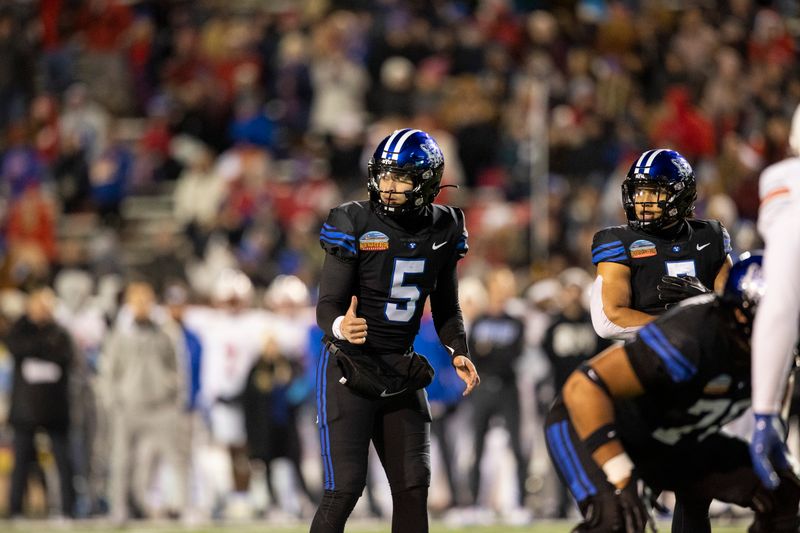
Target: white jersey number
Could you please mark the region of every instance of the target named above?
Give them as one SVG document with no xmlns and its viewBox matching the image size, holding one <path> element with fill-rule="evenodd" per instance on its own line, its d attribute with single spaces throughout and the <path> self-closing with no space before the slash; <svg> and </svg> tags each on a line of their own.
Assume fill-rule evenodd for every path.
<svg viewBox="0 0 800 533">
<path fill-rule="evenodd" d="M 390 292 L 389 297 L 396 300 L 404 300 L 404 303 L 387 303 L 385 307 L 385 315 L 388 320 L 395 322 L 409 322 L 414 315 L 416 310 L 416 305 L 421 295 L 421 291 L 417 285 L 410 285 L 404 284 L 406 274 L 420 274 L 424 271 L 425 265 L 425 259 L 395 259 Z"/>
<path fill-rule="evenodd" d="M 751 399 L 747 398 L 734 403 L 729 399 L 700 399 L 686 411 L 691 414 L 701 416 L 699 420 L 694 423 L 679 427 L 665 428 L 659 428 L 651 434 L 654 438 L 668 445 L 675 445 L 682 437 L 695 431 L 702 431 L 696 440 L 702 441 L 710 435 L 718 431 L 722 426 L 735 419 L 749 407 Z"/>
</svg>

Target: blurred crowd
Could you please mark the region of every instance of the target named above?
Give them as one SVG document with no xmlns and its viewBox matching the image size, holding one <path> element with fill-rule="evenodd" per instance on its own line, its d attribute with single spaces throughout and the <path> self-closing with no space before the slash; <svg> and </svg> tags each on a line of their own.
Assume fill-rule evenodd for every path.
<svg viewBox="0 0 800 533">
<path fill-rule="evenodd" d="M 697 216 L 722 220 L 739 251 L 756 244 L 757 176 L 762 168 L 786 156 L 789 119 L 800 97 L 797 55 L 800 7 L 784 0 L 681 1 L 391 0 L 218 1 L 160 0 L 20 0 L 0 5 L 0 334 L 0 481 L 0 510 L 45 514 L 49 506 L 68 515 L 175 516 L 189 509 L 201 516 L 236 516 L 250 513 L 253 475 L 265 481 L 267 502 L 279 502 L 286 486 L 298 489 L 289 512 L 303 514 L 318 496 L 320 484 L 313 423 L 314 367 L 319 337 L 312 310 L 321 259 L 317 232 L 329 209 L 346 199 L 365 199 L 366 163 L 376 142 L 396 128 L 411 126 L 431 132 L 446 154 L 445 184 L 440 200 L 465 209 L 471 250 L 461 265 L 461 296 L 468 322 L 504 312 L 524 326 L 524 340 L 491 363 L 497 339 L 472 339 L 486 389 L 515 387 L 519 409 L 478 396 L 465 410 L 448 388 L 447 364 L 430 392 L 437 418 L 433 428 L 447 461 L 435 462 L 434 504 L 527 507 L 555 517 L 569 511 L 563 497 L 541 500 L 548 462 L 536 444 L 538 411 L 574 364 L 602 348 L 587 319 L 583 297 L 591 278 L 590 243 L 596 229 L 624 222 L 619 185 L 634 156 L 651 147 L 673 147 L 689 159 L 698 178 Z M 480 451 L 499 419 L 507 430 L 511 469 L 491 468 L 481 477 Z M 33 392 L 48 409 L 19 412 L 16 381 L 25 378 L 44 385 Z M 449 423 L 461 424 L 477 437 L 473 448 L 445 442 Z M 52 335 L 69 337 L 44 361 L 35 342 L 54 342 Z M 43 443 L 32 428 L 46 428 L 45 453 L 58 465 L 35 460 Z M 489 490 L 498 471 L 515 480 L 502 490 Z M 380 513 L 379 491 L 368 491 L 371 512 Z M 290 469 L 271 468 L 273 458 L 289 459 Z M 435 354 L 438 344 L 430 337 L 423 352 Z M 150 208 L 166 204 L 166 217 Z"/>
</svg>

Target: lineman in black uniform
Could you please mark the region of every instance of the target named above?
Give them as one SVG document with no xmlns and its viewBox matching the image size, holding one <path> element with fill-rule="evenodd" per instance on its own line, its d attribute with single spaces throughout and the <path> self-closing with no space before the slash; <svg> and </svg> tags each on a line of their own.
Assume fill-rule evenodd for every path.
<svg viewBox="0 0 800 533">
<path fill-rule="evenodd" d="M 607 349 L 571 375 L 548 417 L 545 430 L 551 459 L 578 503 L 585 519 L 574 531 L 585 532 L 643 532 L 648 515 L 637 491 L 637 477 L 656 490 L 674 490 L 682 503 L 675 512 L 671 531 L 691 533 L 711 532 L 707 508 L 713 498 L 751 508 L 757 512 L 749 533 L 797 532 L 800 525 L 797 514 L 800 497 L 800 480 L 789 469 L 780 473 L 783 481 L 775 492 L 763 488 L 752 466 L 746 441 L 720 432 L 723 425 L 741 415 L 750 405 L 750 329 L 758 299 L 763 292 L 763 279 L 760 274 L 761 255 L 746 256 L 732 268 L 722 296 L 704 295 L 687 301 L 640 330 L 632 342 Z"/>
<path fill-rule="evenodd" d="M 724 226 L 717 221 L 691 218 L 696 197 L 695 176 L 689 163 L 676 151 L 665 149 L 645 151 L 632 165 L 622 185 L 622 197 L 628 225 L 605 228 L 595 234 L 592 246 L 592 261 L 597 267 L 597 275 L 592 293 L 591 312 L 594 329 L 602 338 L 629 339 L 634 332 L 664 312 L 665 308 L 685 298 L 723 287 L 730 264 L 730 238 Z"/>
<path fill-rule="evenodd" d="M 440 339 L 451 353 L 457 373 L 466 384 L 466 395 L 480 383 L 476 368 L 470 360 L 457 295 L 456 262 L 467 253 L 467 234 L 461 209 L 431 203 L 439 191 L 445 159 L 433 138 L 421 130 L 405 129 L 396 131 L 380 142 L 369 164 L 369 202 L 351 202 L 332 209 L 319 239 L 326 252 L 316 318 L 326 337 L 317 375 L 318 420 L 324 470 L 324 495 L 311 526 L 311 533 L 341 533 L 365 485 L 369 442 L 373 442 L 387 474 L 393 497 L 392 533 L 427 533 L 427 495 L 430 478 L 430 414 L 424 389 L 431 379 L 427 362 L 411 351 L 426 300 L 430 296 L 434 322 Z"/>
</svg>

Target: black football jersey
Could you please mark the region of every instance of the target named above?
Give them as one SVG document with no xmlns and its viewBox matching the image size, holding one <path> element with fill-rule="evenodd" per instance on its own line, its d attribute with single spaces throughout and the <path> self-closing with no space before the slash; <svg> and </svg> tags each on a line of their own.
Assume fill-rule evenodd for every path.
<svg viewBox="0 0 800 533">
<path fill-rule="evenodd" d="M 459 208 L 432 203 L 431 225 L 413 234 L 402 227 L 390 217 L 376 214 L 367 201 L 347 203 L 332 209 L 320 235 L 320 242 L 325 251 L 344 261 L 356 261 L 358 266 L 355 287 L 358 304 L 357 315 L 366 319 L 368 327 L 367 341 L 361 349 L 376 353 L 391 353 L 411 347 L 417 333 L 426 300 L 435 289 L 437 280 L 443 269 L 452 269 L 456 261 L 464 257 L 468 250 L 467 235 L 463 213 Z M 352 346 L 342 341 L 334 341 L 338 344 Z"/>
<path fill-rule="evenodd" d="M 480 370 L 481 376 L 484 380 L 496 378 L 503 383 L 516 383 L 515 361 L 521 356 L 523 350 L 525 327 L 524 322 L 503 312 L 500 316 L 480 315 L 473 321 L 468 341 L 469 349 L 473 359 Z"/>
<path fill-rule="evenodd" d="M 612 262 L 627 265 L 631 270 L 631 308 L 653 315 L 663 314 L 665 304 L 658 299 L 657 285 L 663 275 L 679 276 L 684 275 L 697 277 L 706 287 L 713 288 L 715 278 L 731 250 L 730 237 L 722 224 L 714 220 L 687 219 L 688 227 L 672 240 L 631 229 L 628 225 L 610 227 L 595 233 L 592 246 L 592 261 L 594 265 L 604 262 Z"/>
<path fill-rule="evenodd" d="M 750 406 L 750 347 L 743 335 L 733 334 L 729 309 L 721 308 L 713 295 L 704 295 L 687 300 L 638 331 L 636 338 L 625 346 L 632 367 L 646 392 L 637 398 L 616 402 L 617 418 L 621 436 L 627 448 L 646 450 L 658 445 L 677 447 L 703 440 L 743 413 Z"/>
<path fill-rule="evenodd" d="M 542 348 L 550 363 L 556 390 L 560 391 L 570 374 L 582 363 L 588 360 L 612 344 L 612 341 L 599 337 L 592 326 L 590 314 L 586 312 L 577 317 L 569 317 L 562 313 L 554 317 L 542 340 Z"/>
</svg>

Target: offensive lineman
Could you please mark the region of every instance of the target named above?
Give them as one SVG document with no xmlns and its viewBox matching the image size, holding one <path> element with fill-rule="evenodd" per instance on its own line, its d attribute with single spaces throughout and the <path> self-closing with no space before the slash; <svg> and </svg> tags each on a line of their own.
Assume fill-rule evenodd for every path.
<svg viewBox="0 0 800 533">
<path fill-rule="evenodd" d="M 368 201 L 346 203 L 332 210 L 321 231 L 320 242 L 325 251 L 316 321 L 325 334 L 324 347 L 317 374 L 317 406 L 324 472 L 324 495 L 311 526 L 311 533 L 341 533 L 365 485 L 369 442 L 373 442 L 387 475 L 393 498 L 392 533 L 427 533 L 427 499 L 430 476 L 430 411 L 424 390 L 425 380 L 417 380 L 421 360 L 411 347 L 419 328 L 425 301 L 430 296 L 434 322 L 440 340 L 448 349 L 459 377 L 466 383 L 465 396 L 481 382 L 470 359 L 457 294 L 456 262 L 467 253 L 467 234 L 461 209 L 432 203 L 440 189 L 445 158 L 433 138 L 421 130 L 401 129 L 380 141 L 369 164 Z"/>
<path fill-rule="evenodd" d="M 571 374 L 548 417 L 545 430 L 550 457 L 579 505 L 585 520 L 573 531 L 643 533 L 649 515 L 637 488 L 637 479 L 642 479 L 652 490 L 674 490 L 680 504 L 675 510 L 672 526 L 673 533 L 710 533 L 708 508 L 713 498 L 755 509 L 755 519 L 748 533 L 774 533 L 797 532 L 800 521 L 797 514 L 800 497 L 800 479 L 788 468 L 779 469 L 777 476 L 784 481 L 775 491 L 766 490 L 758 480 L 744 440 L 720 431 L 723 425 L 741 415 L 750 404 L 750 329 L 758 300 L 763 291 L 763 279 L 760 274 L 761 256 L 745 254 L 733 268 L 721 296 L 705 295 L 690 299 L 641 329 L 630 343 L 609 348 Z"/>
</svg>

